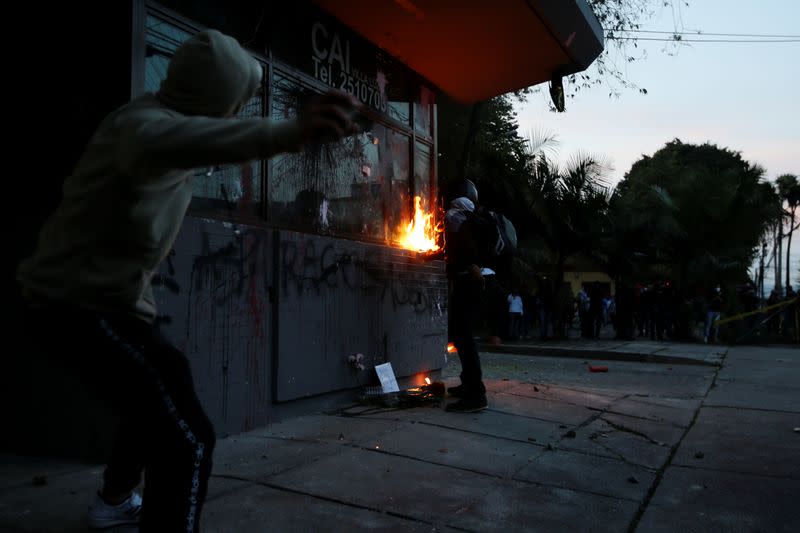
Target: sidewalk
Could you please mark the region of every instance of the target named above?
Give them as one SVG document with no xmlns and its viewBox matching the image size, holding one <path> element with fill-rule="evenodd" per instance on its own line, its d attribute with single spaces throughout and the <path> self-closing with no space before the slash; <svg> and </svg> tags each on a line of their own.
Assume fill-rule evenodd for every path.
<svg viewBox="0 0 800 533">
<path fill-rule="evenodd" d="M 491 409 L 472 415 L 446 413 L 440 406 L 395 410 L 351 405 L 334 412 L 313 414 L 219 441 L 202 530 L 209 532 L 294 531 L 610 531 L 614 532 L 735 531 L 800 532 L 800 429 L 800 350 L 738 347 L 720 350 L 720 366 L 613 361 L 590 358 L 592 347 L 579 358 L 499 354 L 482 355 Z M 2 456 L 0 460 L 0 531 L 85 531 L 85 509 L 100 481 L 102 468 L 59 461 Z M 444 379 L 455 385 L 460 365 L 451 360 Z M 609 366 L 608 373 L 588 373 L 586 362 Z"/>
</svg>

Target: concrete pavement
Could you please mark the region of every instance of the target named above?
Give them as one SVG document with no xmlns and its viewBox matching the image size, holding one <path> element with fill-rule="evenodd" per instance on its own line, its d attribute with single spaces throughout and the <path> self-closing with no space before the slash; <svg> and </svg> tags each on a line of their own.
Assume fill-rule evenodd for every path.
<svg viewBox="0 0 800 533">
<path fill-rule="evenodd" d="M 209 496 L 203 516 L 204 532 L 291 531 L 622 531 L 739 531 L 800 532 L 800 424 L 800 349 L 738 347 L 720 350 L 719 364 L 674 364 L 588 359 L 598 352 L 587 345 L 582 357 L 536 357 L 512 354 L 483 354 L 490 409 L 471 415 L 447 413 L 438 405 L 399 410 L 354 404 L 281 422 L 267 428 L 219 441 Z M 0 529 L 12 531 L 85 531 L 85 509 L 101 479 L 102 466 L 4 456 L 0 461 Z M 460 365 L 453 360 L 445 370 L 445 380 L 455 385 Z M 589 373 L 587 363 L 608 365 L 608 373 Z"/>
</svg>

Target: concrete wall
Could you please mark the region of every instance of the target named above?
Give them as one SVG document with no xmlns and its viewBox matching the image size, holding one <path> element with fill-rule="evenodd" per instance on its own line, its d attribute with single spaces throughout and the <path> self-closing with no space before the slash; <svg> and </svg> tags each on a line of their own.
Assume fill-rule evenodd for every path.
<svg viewBox="0 0 800 533">
<path fill-rule="evenodd" d="M 232 224 L 213 220 L 187 217 L 171 254 L 156 280 L 160 327 L 172 342 L 185 351 L 191 362 L 198 394 L 220 435 L 238 433 L 270 422 L 273 404 L 356 387 L 372 379 L 371 366 L 390 361 L 399 377 L 435 370 L 443 366 L 446 341 L 446 281 L 442 262 L 422 262 L 408 252 L 384 246 L 327 237 Z M 357 374 L 347 363 L 348 355 L 362 352 L 369 369 Z"/>
<path fill-rule="evenodd" d="M 446 313 L 447 284 L 442 263 L 419 261 L 409 252 L 384 246 L 290 232 L 280 232 L 279 255 L 278 338 L 276 400 L 283 401 L 359 385 L 370 376 L 354 374 L 345 361 L 350 354 L 363 353 L 368 367 L 390 361 L 398 377 L 439 368 L 443 365 L 447 334 Z"/>
</svg>

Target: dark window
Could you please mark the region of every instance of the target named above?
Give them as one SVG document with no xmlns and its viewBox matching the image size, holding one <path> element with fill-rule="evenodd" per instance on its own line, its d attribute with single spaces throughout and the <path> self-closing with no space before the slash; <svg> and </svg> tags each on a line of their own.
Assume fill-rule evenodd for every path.
<svg viewBox="0 0 800 533">
<path fill-rule="evenodd" d="M 399 221 L 408 192 L 410 143 L 407 135 L 392 129 L 381 123 L 376 123 L 370 132 L 349 137 L 335 144 L 307 147 L 300 153 L 278 155 L 272 159 L 268 196 L 270 220 L 280 225 L 304 230 L 380 240 L 386 239 L 390 228 Z M 294 79 L 276 71 L 273 80 L 272 118 L 277 121 L 295 117 L 298 107 L 313 90 Z"/>
<path fill-rule="evenodd" d="M 162 81 L 166 78 L 169 61 L 177 48 L 191 36 L 191 34 L 153 16 L 148 16 L 146 23 L 147 34 L 146 41 L 145 70 L 145 92 L 157 92 Z"/>
<path fill-rule="evenodd" d="M 421 206 L 428 211 L 431 204 L 431 187 L 432 165 L 432 149 L 429 145 L 417 140 L 415 144 L 414 165 L 414 195 L 422 197 Z"/>
<path fill-rule="evenodd" d="M 401 223 L 408 220 L 413 208 L 415 195 L 422 196 L 422 207 L 429 210 L 432 202 L 434 93 L 413 81 L 410 71 L 396 60 L 325 18 L 319 19 L 312 13 L 301 27 L 308 29 L 323 21 L 325 31 L 318 29 L 317 47 L 334 48 L 334 34 L 338 34 L 339 44 L 353 54 L 346 61 L 347 72 L 340 72 L 335 84 L 322 78 L 322 66 L 338 65 L 337 61 L 325 61 L 309 72 L 294 63 L 273 65 L 270 87 L 270 120 L 280 121 L 294 117 L 306 98 L 334 85 L 356 95 L 371 108 L 376 121 L 369 132 L 353 136 L 335 144 L 306 147 L 302 152 L 276 155 L 269 162 L 269 182 L 265 180 L 266 168 L 262 161 L 197 170 L 193 179 L 194 195 L 191 212 L 225 218 L 247 217 L 261 213 L 262 201 L 266 194 L 266 218 L 274 225 L 291 229 L 377 241 L 391 240 Z M 167 74 L 169 62 L 175 50 L 197 30 L 193 24 L 176 19 L 173 15 L 154 11 L 146 21 L 145 90 L 156 93 Z M 304 45 L 301 51 L 310 57 L 313 52 L 309 31 L 298 32 L 279 24 L 273 46 Z M 244 117 L 265 116 L 265 91 L 249 101 L 238 115 Z"/>
<path fill-rule="evenodd" d="M 424 86 L 420 86 L 418 96 L 415 101 L 414 118 L 414 125 L 416 133 L 424 135 L 431 138 L 433 134 L 432 124 L 432 120 L 435 101 L 435 94 Z"/>
</svg>

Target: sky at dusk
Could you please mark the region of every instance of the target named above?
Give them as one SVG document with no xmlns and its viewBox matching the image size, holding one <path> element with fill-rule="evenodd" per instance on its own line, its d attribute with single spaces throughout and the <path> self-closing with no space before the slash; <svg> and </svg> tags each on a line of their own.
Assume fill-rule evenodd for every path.
<svg viewBox="0 0 800 533">
<path fill-rule="evenodd" d="M 567 99 L 565 114 L 548 111 L 549 95 L 546 90 L 530 96 L 527 102 L 516 106 L 520 134 L 527 138 L 530 133 L 555 135 L 558 140 L 555 157 L 562 164 L 580 152 L 601 157 L 613 168 L 607 177 L 613 186 L 643 154 L 651 155 L 674 137 L 690 143 L 709 142 L 741 153 L 745 160 L 764 166 L 766 179 L 771 180 L 784 173 L 800 174 L 800 4 L 797 0 L 691 0 L 678 11 L 659 7 L 653 17 L 641 23 L 642 30 L 759 35 L 750 37 L 685 35 L 685 39 L 766 40 L 762 35 L 794 36 L 795 42 L 718 42 L 674 44 L 655 41 L 639 41 L 639 48 L 647 57 L 623 66 L 627 78 L 647 90 L 646 96 L 632 89 L 622 89 L 618 97 L 609 97 L 610 87 L 605 84 L 579 91 L 574 98 Z M 800 237 L 793 241 L 792 270 L 796 271 L 800 262 Z M 663 38 L 667 35 L 641 33 L 640 37 Z"/>
<path fill-rule="evenodd" d="M 784 173 L 800 174 L 800 2 L 794 0 L 689 0 L 689 6 L 683 6 L 677 16 L 669 9 L 658 10 L 652 19 L 642 22 L 642 30 L 686 31 L 700 30 L 707 33 L 794 35 L 796 43 L 689 43 L 678 46 L 664 42 L 640 41 L 638 46 L 646 52 L 647 58 L 623 66 L 628 79 L 647 89 L 647 95 L 623 88 L 619 97 L 609 97 L 610 88 L 604 85 L 581 91 L 567 102 L 567 112 L 560 114 L 548 111 L 549 96 L 546 91 L 531 96 L 526 104 L 517 105 L 520 133 L 527 137 L 529 130 L 555 134 L 559 141 L 557 158 L 563 161 L 580 151 L 603 156 L 615 167 L 610 176 L 612 182 L 618 182 L 642 154 L 652 154 L 671 139 L 678 138 L 685 142 L 701 143 L 707 141 L 742 153 L 744 159 L 764 166 L 768 180 Z M 639 34 L 644 37 L 665 37 L 657 34 Z"/>
</svg>

